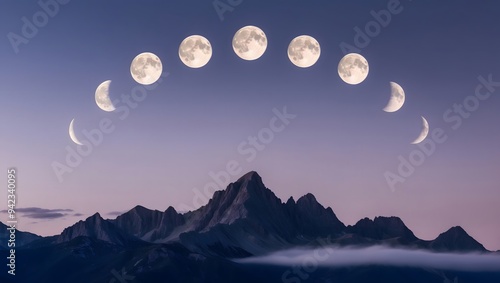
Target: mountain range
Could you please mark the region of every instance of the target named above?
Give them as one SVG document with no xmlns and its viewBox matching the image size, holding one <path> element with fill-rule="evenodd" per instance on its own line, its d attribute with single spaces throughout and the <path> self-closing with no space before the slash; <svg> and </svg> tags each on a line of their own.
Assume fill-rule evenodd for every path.
<svg viewBox="0 0 500 283">
<path fill-rule="evenodd" d="M 340 221 L 331 208 L 322 206 L 312 194 L 306 194 L 296 201 L 291 197 L 284 203 L 264 184 L 257 172 L 249 172 L 223 190 L 215 192 L 207 204 L 194 211 L 179 214 L 172 206 L 163 211 L 151 210 L 141 206 L 137 206 L 113 219 L 105 219 L 98 213 L 63 230 L 60 235 L 42 237 L 26 232 L 17 232 L 18 241 L 17 248 L 19 282 L 279 282 L 284 267 L 272 266 L 244 265 L 236 263 L 233 259 L 265 255 L 277 251 L 300 247 L 316 247 L 327 241 L 330 245 L 355 247 L 386 246 L 398 248 L 460 253 L 467 252 L 490 253 L 461 227 L 452 227 L 431 241 L 420 240 L 398 217 L 376 217 L 372 220 L 367 218 L 359 220 L 355 225 L 347 226 Z M 372 275 L 382 271 L 396 275 L 382 282 L 399 282 L 408 274 L 414 274 L 415 282 L 443 282 L 441 273 L 420 268 L 373 267 L 355 267 L 347 275 L 341 269 L 319 271 L 309 277 L 310 282 L 357 282 L 352 278 L 365 278 L 363 282 L 377 282 Z M 500 273 L 488 274 L 466 274 L 471 278 L 484 280 L 491 277 L 495 279 L 500 278 Z M 8 236 L 1 222 L 0 241 L 4 245 Z M 0 276 L 1 282 L 12 279 L 5 272 Z M 1 245 L 0 250 L 6 250 L 7 246 Z M 330 281 L 326 278 L 336 278 L 336 281 Z"/>
</svg>

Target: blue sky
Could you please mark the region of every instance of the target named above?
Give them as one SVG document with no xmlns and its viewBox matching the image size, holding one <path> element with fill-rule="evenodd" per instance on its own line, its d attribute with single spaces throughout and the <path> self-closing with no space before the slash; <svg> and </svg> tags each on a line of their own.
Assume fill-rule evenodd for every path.
<svg viewBox="0 0 500 283">
<path fill-rule="evenodd" d="M 343 223 L 352 224 L 364 216 L 397 215 L 420 237 L 430 239 L 452 226 L 460 225 L 489 249 L 500 249 L 499 205 L 500 121 L 498 90 L 477 106 L 456 130 L 443 117 L 445 112 L 474 95 L 480 76 L 500 82 L 500 38 L 498 28 L 500 5 L 492 1 L 399 1 L 401 13 L 391 15 L 391 21 L 359 51 L 370 63 L 369 77 L 357 86 L 345 84 L 337 74 L 337 64 L 344 54 L 339 46 L 344 42 L 354 46 L 355 27 L 362 29 L 375 18 L 370 11 L 386 10 L 391 1 L 243 1 L 220 18 L 211 0 L 155 1 L 116 1 L 112 0 L 59 3 L 59 11 L 15 52 L 8 35 L 12 33 L 22 36 L 23 16 L 30 20 L 43 8 L 35 1 L 5 1 L 1 4 L 0 31 L 4 36 L 0 43 L 1 77 L 0 146 L 2 168 L 17 167 L 19 180 L 18 207 L 38 207 L 44 209 L 72 209 L 72 213 L 52 219 L 21 218 L 20 229 L 46 235 L 60 233 L 63 228 L 98 211 L 104 215 L 113 211 L 125 211 L 138 204 L 163 211 L 170 205 L 178 209 L 194 205 L 196 192 L 212 181 L 209 173 L 223 171 L 231 160 L 237 161 L 241 174 L 253 170 L 259 172 L 267 186 L 283 200 L 312 192 L 324 206 L 331 206 Z M 138 86 L 129 74 L 130 63 L 137 54 L 146 51 L 159 55 L 168 76 L 122 121 L 117 113 L 102 112 L 93 101 L 96 87 L 105 80 L 112 80 L 110 95 L 114 100 Z M 68 125 L 74 117 L 77 134 L 97 127 L 101 119 L 110 119 L 116 128 L 60 183 L 50 164 L 64 161 L 68 146 L 77 149 L 68 136 Z M 400 155 L 407 159 L 418 147 L 409 143 L 420 133 L 421 116 L 426 116 L 432 130 L 441 128 L 448 138 L 402 183 L 392 191 L 383 174 L 388 171 L 397 172 Z M 269 43 L 265 54 L 256 61 L 242 61 L 231 48 L 233 34 L 245 25 L 256 25 L 266 33 Z M 267 127 L 275 115 L 273 109 L 285 108 L 296 117 L 249 162 L 237 147 Z M 212 43 L 213 55 L 209 63 L 201 69 L 189 69 L 178 58 L 178 48 L 183 39 L 194 34 L 202 35 Z M 288 59 L 286 49 L 292 38 L 303 34 L 312 35 L 321 44 L 321 57 L 315 65 L 306 69 L 297 68 Z M 397 113 L 386 113 L 382 110 L 390 96 L 390 80 L 399 83 L 406 91 L 406 103 Z"/>
</svg>

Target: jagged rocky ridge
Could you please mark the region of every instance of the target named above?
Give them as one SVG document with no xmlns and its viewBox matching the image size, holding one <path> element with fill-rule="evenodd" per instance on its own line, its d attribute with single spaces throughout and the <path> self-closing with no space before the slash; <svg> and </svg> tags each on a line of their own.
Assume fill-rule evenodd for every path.
<svg viewBox="0 0 500 283">
<path fill-rule="evenodd" d="M 272 191 L 265 187 L 260 176 L 255 172 L 249 172 L 224 190 L 215 192 L 212 199 L 204 206 L 194 211 L 180 214 L 171 206 L 164 211 L 150 210 L 139 205 L 112 220 L 105 220 L 98 213 L 65 229 L 60 235 L 51 238 L 48 243 L 64 243 L 81 236 L 93 238 L 120 246 L 134 245 L 140 242 L 153 243 L 180 243 L 192 251 L 200 254 L 233 257 L 242 257 L 261 254 L 298 245 L 307 245 L 313 243 L 315 239 L 328 237 L 330 242 L 341 245 L 371 245 L 380 244 L 418 248 L 424 248 L 439 251 L 487 251 L 484 247 L 470 236 L 460 227 L 454 227 L 440 235 L 435 240 L 425 241 L 417 238 L 409 228 L 398 217 L 377 217 L 373 220 L 366 218 L 359 221 L 353 226 L 345 226 L 336 216 L 332 209 L 323 207 L 312 194 L 307 194 L 296 201 L 292 198 L 283 203 Z"/>
<path fill-rule="evenodd" d="M 26 232 L 19 232 L 20 240 L 16 256 L 21 259 L 18 264 L 19 282 L 115 282 L 119 279 L 134 277 L 135 282 L 242 282 L 283 282 L 283 274 L 289 271 L 291 267 L 242 265 L 235 263 L 231 259 L 263 254 L 287 248 L 311 246 L 327 243 L 343 246 L 357 246 L 386 245 L 407 248 L 417 248 L 443 252 L 487 252 L 483 246 L 471 237 L 461 227 L 453 227 L 430 242 L 418 239 L 402 220 L 396 217 L 377 217 L 372 220 L 366 218 L 347 228 L 336 216 L 332 209 L 323 207 L 312 194 L 307 194 L 296 201 L 291 197 L 284 203 L 267 189 L 257 173 L 249 172 L 224 190 L 216 192 L 211 200 L 204 206 L 194 211 L 180 214 L 170 207 L 164 211 L 152 210 L 138 206 L 114 219 L 104 219 L 98 213 L 65 229 L 60 235 L 43 238 Z M 386 283 L 407 282 L 409 277 L 416 283 L 441 283 L 445 277 L 453 278 L 458 275 L 471 278 L 472 282 L 498 282 L 500 273 L 478 273 L 460 274 L 428 269 L 368 266 L 339 269 L 320 268 L 317 272 L 308 274 L 310 282 L 331 282 L 324 278 L 335 278 L 335 282 L 381 282 L 376 279 L 383 275 Z M 13 282 L 4 272 L 0 277 L 0 282 Z M 3 243 L 7 236 L 0 234 Z"/>
</svg>

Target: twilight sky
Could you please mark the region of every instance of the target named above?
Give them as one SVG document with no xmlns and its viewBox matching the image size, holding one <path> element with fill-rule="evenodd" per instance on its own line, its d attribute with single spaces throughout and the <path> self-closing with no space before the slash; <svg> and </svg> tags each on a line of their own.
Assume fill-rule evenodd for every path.
<svg viewBox="0 0 500 283">
<path fill-rule="evenodd" d="M 219 16 L 212 0 L 135 1 L 60 1 L 59 10 L 31 36 L 16 46 L 11 45 L 12 33 L 23 37 L 23 19 L 43 21 L 42 7 L 35 1 L 3 1 L 0 5 L 0 60 L 1 64 L 0 89 L 0 129 L 1 183 L 7 184 L 6 168 L 18 168 L 17 208 L 21 207 L 19 229 L 45 235 L 59 234 L 65 227 L 96 212 L 110 218 L 139 204 L 152 209 L 165 210 L 169 205 L 181 210 L 198 207 L 208 199 L 204 190 L 213 180 L 210 175 L 231 168 L 230 181 L 251 170 L 258 171 L 266 185 L 284 201 L 291 195 L 296 199 L 310 191 L 325 206 L 331 206 L 342 222 L 352 224 L 364 217 L 398 215 L 419 238 L 432 239 L 452 226 L 460 225 L 488 249 L 500 250 L 500 148 L 500 29 L 500 4 L 493 1 L 402 1 L 252 0 L 215 2 L 239 4 Z M 129 94 L 139 85 L 130 77 L 130 63 L 136 55 L 148 51 L 160 56 L 166 77 L 122 120 L 119 113 L 102 111 L 95 105 L 94 94 L 96 87 L 105 80 L 112 80 L 110 91 L 113 100 Z M 82 131 L 98 128 L 101 120 L 110 119 L 115 131 L 103 135 L 103 141 L 70 172 L 63 174 L 61 183 L 52 167 L 53 162 L 65 163 L 68 148 L 77 149 L 68 134 L 68 125 L 74 117 L 76 134 L 83 138 Z M 246 25 L 256 25 L 266 33 L 269 43 L 265 54 L 256 61 L 243 61 L 232 51 L 231 43 L 234 32 Z M 337 64 L 344 54 L 341 43 L 357 46 L 370 65 L 369 77 L 362 83 L 354 86 L 344 83 L 337 74 Z M 201 69 L 189 69 L 178 58 L 178 48 L 183 38 L 197 33 L 209 39 L 214 50 L 211 61 Z M 409 144 L 421 131 L 421 115 L 429 121 L 431 133 L 425 142 L 433 142 L 437 148 L 404 180 L 391 187 L 386 180 L 387 171 L 397 174 L 401 161 L 424 156 L 419 146 Z M 302 34 L 312 35 L 321 44 L 321 57 L 314 66 L 304 69 L 296 67 L 289 61 L 286 51 L 291 39 Z M 400 13 L 392 15 L 391 21 L 362 46 L 355 44 L 356 27 L 362 29 L 375 18 L 372 12 L 387 9 L 388 5 L 397 5 Z M 249 137 L 261 135 L 273 120 L 280 126 L 276 113 L 285 109 L 294 118 L 266 144 L 251 145 Z M 391 80 L 405 88 L 407 102 L 397 113 L 382 112 L 389 98 Z M 446 138 L 445 142 L 431 135 L 437 128 Z M 230 182 L 222 178 L 221 190 Z M 7 190 L 2 190 L 2 199 L 7 200 Z M 475 97 L 476 89 L 483 99 Z"/>
</svg>

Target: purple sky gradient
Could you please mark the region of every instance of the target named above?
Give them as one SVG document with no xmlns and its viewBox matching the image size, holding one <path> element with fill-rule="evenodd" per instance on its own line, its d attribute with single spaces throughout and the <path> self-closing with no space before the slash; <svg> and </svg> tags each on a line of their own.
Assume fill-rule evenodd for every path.
<svg viewBox="0 0 500 283">
<path fill-rule="evenodd" d="M 63 218 L 45 219 L 20 218 L 19 228 L 43 235 L 58 234 L 66 227 L 96 212 L 126 211 L 139 204 L 152 209 L 164 210 L 169 207 L 193 206 L 194 188 L 201 190 L 211 181 L 210 172 L 220 172 L 231 159 L 239 162 L 241 174 L 231 176 L 231 182 L 250 170 L 258 171 L 266 185 L 284 202 L 290 195 L 297 199 L 310 191 L 325 206 L 331 206 L 342 222 L 352 224 L 364 217 L 398 215 L 418 237 L 428 240 L 458 224 L 490 250 L 500 250 L 500 173 L 500 111 L 499 88 L 486 100 L 455 130 L 442 116 L 446 111 L 475 93 L 479 75 L 500 82 L 499 49 L 500 4 L 490 1 L 447 1 L 420 3 L 401 0 L 402 10 L 361 52 L 370 63 L 370 75 L 361 85 L 346 85 L 337 74 L 337 64 L 344 54 L 339 47 L 342 41 L 353 45 L 354 27 L 363 27 L 374 18 L 369 12 L 384 9 L 389 1 L 366 2 L 362 1 L 245 1 L 220 20 L 210 1 L 142 1 L 91 1 L 83 3 L 73 1 L 64 6 L 28 43 L 19 46 L 19 54 L 15 53 L 6 35 L 13 32 L 21 35 L 22 17 L 30 17 L 42 8 L 37 5 L 11 1 L 1 4 L 0 31 L 4 36 L 0 43 L 1 76 L 0 153 L 3 171 L 13 166 L 18 169 L 17 206 L 74 210 Z M 129 74 L 130 61 L 138 54 L 147 51 L 157 53 L 169 74 L 125 120 L 119 120 L 119 114 L 102 112 L 93 101 L 96 87 L 105 80 L 111 80 L 111 97 L 117 99 L 137 86 Z M 60 184 L 51 166 L 52 161 L 64 162 L 66 145 L 75 148 L 68 135 L 68 125 L 74 117 L 77 134 L 96 127 L 101 119 L 111 119 L 115 128 Z M 399 155 L 407 158 L 417 147 L 409 143 L 420 133 L 421 115 L 426 117 L 432 130 L 440 127 L 448 137 L 403 184 L 397 184 L 393 193 L 384 176 L 385 171 L 397 172 Z M 297 117 L 250 161 L 237 151 L 239 145 L 269 125 L 274 109 L 285 108 Z M 260 26 L 268 36 L 269 45 L 265 54 L 256 61 L 242 61 L 232 51 L 231 42 L 233 34 L 244 25 Z M 210 40 L 214 51 L 211 61 L 202 69 L 188 69 L 178 58 L 178 47 L 183 38 L 198 33 Z M 322 49 L 320 60 L 310 69 L 298 69 L 288 59 L 285 50 L 292 39 L 300 34 L 308 34 L 318 39 Z M 390 94 L 389 81 L 397 82 L 406 90 L 406 103 L 397 113 L 382 112 Z M 6 173 L 0 176 L 0 182 L 7 183 Z M 4 189 L 0 195 L 6 201 L 7 193 Z"/>
</svg>

